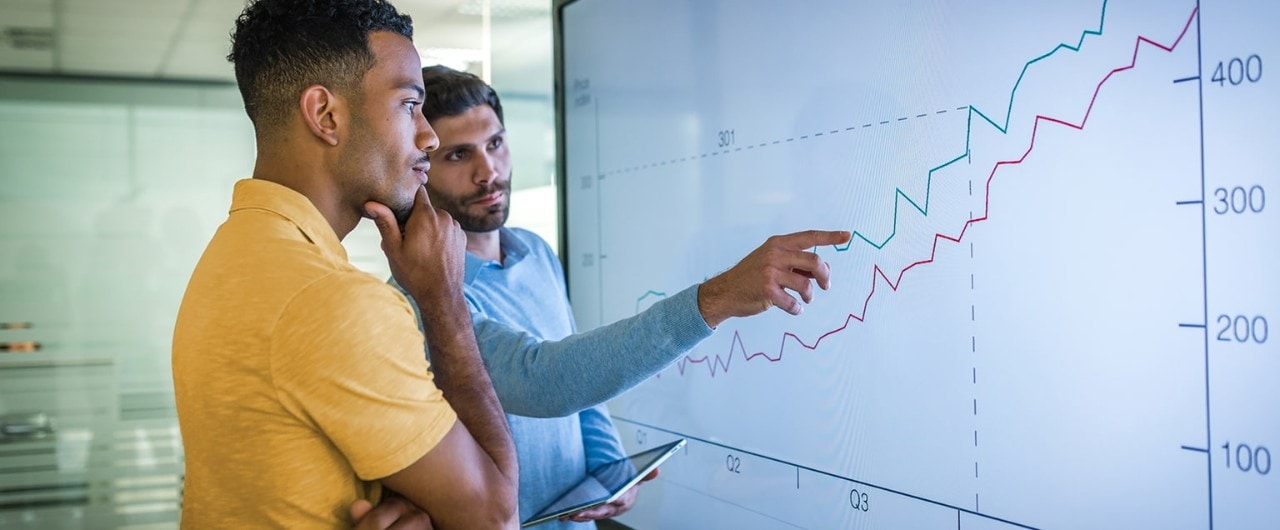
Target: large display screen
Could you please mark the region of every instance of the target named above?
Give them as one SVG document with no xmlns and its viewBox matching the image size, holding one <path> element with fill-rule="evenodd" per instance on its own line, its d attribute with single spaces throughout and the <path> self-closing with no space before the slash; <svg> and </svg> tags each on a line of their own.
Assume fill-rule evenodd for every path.
<svg viewBox="0 0 1280 530">
<path fill-rule="evenodd" d="M 659 375 L 609 404 L 631 452 L 679 437 L 690 439 L 622 520 L 638 528 L 1190 528 L 1276 528 L 1280 523 L 1280 94 L 1280 4 L 1228 0 L 954 1 L 578 0 L 556 4 L 557 64 L 566 267 L 578 324 L 583 330 L 622 319 L 732 266 L 771 235 L 816 228 L 852 231 L 851 244 L 814 249 L 832 268 L 832 286 L 796 317 L 776 310 L 727 323 Z"/>
</svg>

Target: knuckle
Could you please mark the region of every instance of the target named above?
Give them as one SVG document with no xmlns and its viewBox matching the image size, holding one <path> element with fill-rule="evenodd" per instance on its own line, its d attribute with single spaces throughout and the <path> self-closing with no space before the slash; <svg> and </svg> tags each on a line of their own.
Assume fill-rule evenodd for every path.
<svg viewBox="0 0 1280 530">
<path fill-rule="evenodd" d="M 776 269 L 772 268 L 767 268 L 762 271 L 762 278 L 765 283 L 771 286 L 777 284 L 779 280 L 779 276 L 780 272 Z"/>
<path fill-rule="evenodd" d="M 824 261 L 816 253 L 808 252 L 805 257 L 808 263 L 811 271 L 817 271 L 823 268 Z"/>
</svg>

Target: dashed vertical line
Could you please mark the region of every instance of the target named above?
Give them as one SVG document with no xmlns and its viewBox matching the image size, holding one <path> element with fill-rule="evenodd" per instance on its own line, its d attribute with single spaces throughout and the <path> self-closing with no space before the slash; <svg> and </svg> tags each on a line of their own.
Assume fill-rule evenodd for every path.
<svg viewBox="0 0 1280 530">
<path fill-rule="evenodd" d="M 979 475 L 979 458 L 980 452 L 978 448 L 979 442 L 978 434 L 979 430 L 976 366 L 977 362 L 976 349 L 976 333 L 977 329 L 976 318 L 976 284 L 975 243 L 970 240 L 970 262 L 971 270 L 970 279 L 971 301 L 970 307 L 971 335 L 971 351 L 974 355 L 971 364 L 971 374 L 973 387 L 972 402 L 972 408 L 974 431 L 974 479 L 975 499 L 974 510 L 979 511 L 978 503 L 979 487 L 978 483 Z"/>
</svg>

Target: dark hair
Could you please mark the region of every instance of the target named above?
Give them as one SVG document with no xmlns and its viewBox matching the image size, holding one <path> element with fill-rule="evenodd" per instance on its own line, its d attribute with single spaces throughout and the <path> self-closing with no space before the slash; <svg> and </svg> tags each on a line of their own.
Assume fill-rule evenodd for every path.
<svg viewBox="0 0 1280 530">
<path fill-rule="evenodd" d="M 486 104 L 492 107 L 500 123 L 504 123 L 503 112 L 499 97 L 494 89 L 474 74 L 459 71 L 443 66 L 438 65 L 422 68 L 426 95 L 422 108 L 423 114 L 429 122 L 441 117 L 457 116 L 479 105 Z"/>
<path fill-rule="evenodd" d="M 375 57 L 369 47 L 369 33 L 386 30 L 412 39 L 412 20 L 384 0 L 253 0 L 245 8 L 236 21 L 232 37 L 232 47 L 227 59 L 232 62 L 247 114 L 259 132 L 277 127 L 286 121 L 300 94 L 306 87 L 319 84 L 336 92 L 356 95 L 363 76 L 375 64 Z"/>
</svg>

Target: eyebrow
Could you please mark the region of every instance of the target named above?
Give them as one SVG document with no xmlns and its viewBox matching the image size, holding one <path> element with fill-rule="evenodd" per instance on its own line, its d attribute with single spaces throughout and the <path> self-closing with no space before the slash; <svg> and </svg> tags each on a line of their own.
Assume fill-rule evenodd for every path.
<svg viewBox="0 0 1280 530">
<path fill-rule="evenodd" d="M 420 84 L 410 81 L 406 81 L 401 84 L 397 87 L 398 89 L 407 90 L 413 91 L 417 93 L 419 99 L 425 98 L 425 88 Z"/>
<path fill-rule="evenodd" d="M 459 143 L 461 144 L 443 145 L 438 148 L 439 153 L 465 147 L 468 149 L 472 148 L 473 144 L 465 143 Z M 486 143 L 494 138 L 505 135 L 506 131 L 505 126 L 485 139 Z"/>
</svg>

